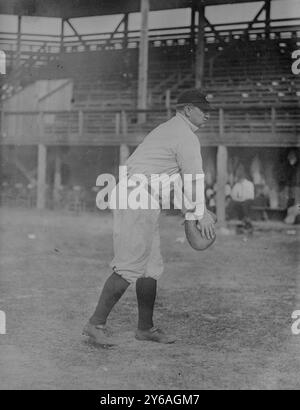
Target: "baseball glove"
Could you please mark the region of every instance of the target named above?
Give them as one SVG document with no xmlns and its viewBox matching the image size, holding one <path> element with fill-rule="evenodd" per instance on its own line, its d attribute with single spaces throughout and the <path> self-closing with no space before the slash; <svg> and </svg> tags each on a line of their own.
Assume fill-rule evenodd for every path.
<svg viewBox="0 0 300 410">
<path fill-rule="evenodd" d="M 207 240 L 208 239 L 202 237 L 200 230 L 198 228 L 198 221 L 196 220 L 185 220 L 184 224 L 185 226 L 185 234 L 188 241 L 191 247 L 196 250 L 201 251 L 205 250 L 209 247 L 215 242 L 216 236 L 216 234 L 213 239 Z M 217 219 L 216 215 L 209 211 L 206 211 L 213 217 L 215 224 L 217 221 Z"/>
</svg>

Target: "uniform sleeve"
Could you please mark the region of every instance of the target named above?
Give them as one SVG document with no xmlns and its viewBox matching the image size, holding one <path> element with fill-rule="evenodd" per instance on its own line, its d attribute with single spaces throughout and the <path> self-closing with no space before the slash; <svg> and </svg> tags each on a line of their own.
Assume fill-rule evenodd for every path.
<svg viewBox="0 0 300 410">
<path fill-rule="evenodd" d="M 181 140 L 177 145 L 176 150 L 176 159 L 182 175 L 187 174 L 193 174 L 193 180 L 196 176 L 196 174 L 203 174 L 202 158 L 201 154 L 201 150 L 199 141 L 196 135 L 190 133 L 186 138 Z"/>
</svg>

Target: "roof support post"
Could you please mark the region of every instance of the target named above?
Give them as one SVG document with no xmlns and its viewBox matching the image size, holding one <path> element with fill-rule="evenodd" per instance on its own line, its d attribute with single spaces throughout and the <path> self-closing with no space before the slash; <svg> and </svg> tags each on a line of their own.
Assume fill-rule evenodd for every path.
<svg viewBox="0 0 300 410">
<path fill-rule="evenodd" d="M 148 64 L 149 42 L 149 22 L 150 0 L 141 0 L 141 29 L 140 40 L 139 53 L 138 92 L 138 109 L 143 110 L 147 110 L 147 105 L 148 71 Z M 138 115 L 138 122 L 142 123 L 146 121 L 146 113 L 142 113 Z"/>
<path fill-rule="evenodd" d="M 17 38 L 17 50 L 15 64 L 15 69 L 17 69 L 20 67 L 21 63 L 21 33 L 22 17 L 20 14 L 18 17 Z"/>
<path fill-rule="evenodd" d="M 266 0 L 266 4 L 265 11 L 266 9 L 265 16 L 265 28 L 266 38 L 269 39 L 270 37 L 270 30 L 271 12 L 271 0 Z"/>
<path fill-rule="evenodd" d="M 198 23 L 198 29 L 197 42 L 196 53 L 195 76 L 195 84 L 196 88 L 201 88 L 203 85 L 204 73 L 205 51 L 205 24 L 206 26 L 205 17 L 205 7 L 201 5 L 198 9 L 199 20 Z"/>
<path fill-rule="evenodd" d="M 61 20 L 61 24 L 60 41 L 60 53 L 63 53 L 64 41 L 64 30 L 65 20 L 63 17 Z"/>
</svg>

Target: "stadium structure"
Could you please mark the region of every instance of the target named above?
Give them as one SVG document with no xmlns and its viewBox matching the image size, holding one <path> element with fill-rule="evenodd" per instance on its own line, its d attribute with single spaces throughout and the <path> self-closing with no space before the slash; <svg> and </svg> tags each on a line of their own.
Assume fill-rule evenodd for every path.
<svg viewBox="0 0 300 410">
<path fill-rule="evenodd" d="M 118 168 L 152 128 L 172 116 L 177 97 L 182 91 L 194 87 L 203 88 L 210 98 L 212 109 L 210 121 L 199 133 L 208 185 L 216 187 L 218 219 L 225 221 L 226 185 L 233 181 L 235 169 L 241 162 L 251 174 L 257 188 L 267 186 L 270 202 L 265 208 L 275 212 L 285 211 L 290 197 L 299 202 L 299 171 L 288 180 L 289 158 L 293 155 L 299 165 L 300 125 L 300 76 L 292 73 L 293 51 L 300 48 L 300 15 L 287 19 L 272 19 L 272 0 L 263 1 L 256 15 L 248 21 L 214 24 L 206 16 L 206 6 L 252 2 L 223 0 L 71 0 L 42 2 L 35 0 L 0 0 L 0 14 L 18 15 L 18 32 L 0 34 L 0 47 L 6 54 L 6 75 L 1 75 L 1 94 L 2 202 L 9 203 L 17 198 L 40 208 L 60 204 L 64 187 L 72 187 L 71 193 L 78 203 L 84 198 L 94 204 L 96 176 L 103 172 L 118 173 Z M 116 14 L 122 16 L 114 31 L 107 33 L 80 34 L 72 22 L 73 18 Z M 188 8 L 190 12 L 190 26 L 149 29 L 149 11 L 173 9 Z M 22 16 L 28 16 L 57 17 L 61 22 L 61 35 L 22 33 Z M 141 30 L 128 30 L 129 14 L 141 11 Z M 66 34 L 66 26 L 73 33 Z"/>
</svg>

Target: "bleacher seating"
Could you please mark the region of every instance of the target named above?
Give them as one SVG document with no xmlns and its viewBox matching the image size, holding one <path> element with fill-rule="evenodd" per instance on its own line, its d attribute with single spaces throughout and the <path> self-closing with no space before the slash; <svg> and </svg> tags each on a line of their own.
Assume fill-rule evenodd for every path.
<svg viewBox="0 0 300 410">
<path fill-rule="evenodd" d="M 131 39 L 128 48 L 122 49 L 119 44 L 111 47 L 82 48 L 66 47 L 64 53 L 49 53 L 42 58 L 48 63 L 38 67 L 30 65 L 30 72 L 24 73 L 22 80 L 26 85 L 27 79 L 48 79 L 69 78 L 73 80 L 73 94 L 70 111 L 44 115 L 45 122 L 44 135 L 48 144 L 83 143 L 115 145 L 120 144 L 126 133 L 126 141 L 134 145 L 154 126 L 168 117 L 174 107 L 179 93 L 195 86 L 195 59 L 194 46 L 189 37 L 175 38 L 175 33 L 171 39 L 159 38 L 159 34 L 150 39 L 148 83 L 148 104 L 147 123 L 141 124 L 137 121 L 138 91 L 138 40 Z M 264 141 L 269 144 L 293 144 L 299 130 L 300 76 L 293 75 L 291 71 L 292 60 L 291 55 L 299 42 L 299 33 L 296 29 L 280 28 L 281 33 L 274 32 L 269 40 L 261 33 L 251 34 L 251 38 L 224 34 L 222 44 L 211 37 L 206 37 L 204 77 L 203 87 L 209 97 L 214 108 L 223 107 L 226 112 L 224 127 L 228 142 L 234 143 L 238 137 L 240 143 L 251 140 L 252 145 Z M 219 133 L 219 115 L 214 110 L 211 114 L 212 121 L 205 127 L 206 139 L 211 143 L 218 143 L 216 137 Z M 14 142 L 18 142 L 23 135 L 35 142 L 26 124 L 19 136 L 14 136 Z M 120 112 L 124 110 L 127 123 L 125 133 Z M 270 105 L 276 106 L 276 118 L 272 118 Z M 6 116 L 4 131 L 8 127 L 9 115 Z M 255 112 L 254 107 L 258 107 L 261 112 Z"/>
<path fill-rule="evenodd" d="M 214 104 L 268 104 L 272 103 L 281 104 L 298 104 L 300 100 L 300 78 L 294 77 L 290 69 L 292 62 L 289 47 L 281 47 L 277 44 L 271 44 L 267 49 L 269 42 L 245 43 L 246 51 L 238 47 L 225 50 L 207 52 L 204 81 L 204 87 Z M 122 50 L 114 51 L 118 56 L 105 55 L 106 51 L 88 54 L 83 71 L 81 64 L 82 58 L 75 64 L 75 56 L 65 55 L 64 60 L 64 76 L 68 75 L 74 78 L 74 108 L 85 109 L 109 109 L 117 108 L 126 109 L 137 108 L 137 53 L 134 49 L 127 68 L 123 60 Z M 149 108 L 165 107 L 166 91 L 170 89 L 171 104 L 174 104 L 179 93 L 194 86 L 195 81 L 194 70 L 194 64 L 191 54 L 186 46 L 173 46 L 171 50 L 165 49 L 150 51 L 149 80 Z M 110 70 L 105 66 L 97 63 L 104 59 L 113 58 Z"/>
</svg>

